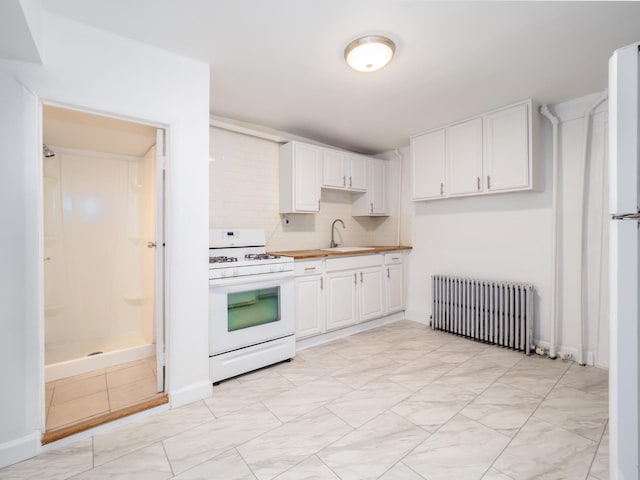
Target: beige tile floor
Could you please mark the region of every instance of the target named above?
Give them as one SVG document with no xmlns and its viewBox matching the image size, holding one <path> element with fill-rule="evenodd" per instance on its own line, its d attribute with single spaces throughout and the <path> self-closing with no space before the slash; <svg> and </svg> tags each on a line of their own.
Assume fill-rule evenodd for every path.
<svg viewBox="0 0 640 480">
<path fill-rule="evenodd" d="M 299 352 L 294 360 L 216 385 L 212 396 L 184 407 L 170 410 L 36 457 L 0 471 L 0 478 L 77 479 L 125 478 L 129 479 L 314 480 L 378 479 L 383 480 L 488 480 L 567 479 L 604 480 L 608 478 L 607 371 L 524 355 L 437 332 L 415 322 L 403 321 Z"/>
<path fill-rule="evenodd" d="M 46 427 L 47 431 L 84 421 L 96 416 L 116 410 L 143 401 L 156 395 L 156 361 L 154 356 L 145 359 L 93 371 L 80 375 L 57 380 L 46 384 Z"/>
</svg>

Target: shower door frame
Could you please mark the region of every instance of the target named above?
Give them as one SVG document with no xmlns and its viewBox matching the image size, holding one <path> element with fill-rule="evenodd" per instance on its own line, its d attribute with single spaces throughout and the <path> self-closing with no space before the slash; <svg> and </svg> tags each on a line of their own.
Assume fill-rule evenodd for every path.
<svg viewBox="0 0 640 480">
<path fill-rule="evenodd" d="M 168 327 L 167 288 L 168 284 L 167 271 L 167 230 L 166 225 L 168 197 L 167 186 L 167 169 L 169 162 L 168 151 L 169 125 L 145 119 L 136 118 L 58 101 L 48 98 L 38 97 L 38 127 L 39 131 L 38 140 L 42 144 L 44 118 L 43 109 L 45 105 L 148 126 L 156 129 L 156 141 L 155 182 L 156 196 L 154 200 L 155 230 L 155 264 L 153 319 L 156 345 L 157 387 L 158 393 L 166 392 L 169 372 L 166 364 L 167 352 L 169 348 L 166 332 Z M 42 434 L 46 431 L 46 409 L 44 381 L 45 321 L 44 286 L 45 276 L 44 261 L 41 261 L 38 268 L 38 276 L 40 304 L 39 320 L 40 356 L 41 360 L 39 377 L 42 390 L 41 427 Z M 44 172 L 41 160 L 39 164 L 39 183 L 37 203 L 38 207 L 38 232 L 39 252 L 44 260 L 44 219 L 43 203 L 44 199 L 43 182 Z M 40 144 L 37 151 L 41 151 Z"/>
</svg>

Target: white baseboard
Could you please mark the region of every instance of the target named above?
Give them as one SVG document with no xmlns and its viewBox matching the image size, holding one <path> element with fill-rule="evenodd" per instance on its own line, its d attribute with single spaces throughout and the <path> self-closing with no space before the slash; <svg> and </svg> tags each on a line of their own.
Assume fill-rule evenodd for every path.
<svg viewBox="0 0 640 480">
<path fill-rule="evenodd" d="M 7 442 L 0 444 L 0 468 L 22 461 L 35 456 L 41 451 L 41 433 L 37 431 L 23 437 Z"/>
<path fill-rule="evenodd" d="M 429 315 L 426 311 L 412 310 L 407 310 L 405 313 L 405 319 L 410 320 L 420 323 L 428 325 L 430 320 Z"/>
<path fill-rule="evenodd" d="M 207 380 L 178 389 L 169 391 L 169 396 L 171 408 L 175 408 L 192 403 L 212 395 L 212 383 L 208 378 Z"/>
<path fill-rule="evenodd" d="M 399 312 L 384 317 L 329 332 L 296 341 L 296 350 L 302 350 L 329 342 L 341 338 L 345 337 L 364 331 L 401 320 L 405 320 L 405 316 L 404 312 Z"/>
</svg>

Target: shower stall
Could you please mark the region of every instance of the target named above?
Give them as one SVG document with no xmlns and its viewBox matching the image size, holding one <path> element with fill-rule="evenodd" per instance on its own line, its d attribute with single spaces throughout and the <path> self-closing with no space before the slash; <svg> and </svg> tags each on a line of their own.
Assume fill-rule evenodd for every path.
<svg viewBox="0 0 640 480">
<path fill-rule="evenodd" d="M 71 123 L 68 111 L 59 112 L 54 107 L 45 107 L 44 129 L 47 145 L 43 145 L 43 205 L 45 316 L 45 381 L 51 381 L 156 355 L 156 337 L 154 317 L 155 242 L 156 168 L 156 147 L 152 146 L 142 155 L 120 154 L 112 137 L 104 146 L 92 136 L 99 129 L 84 119 L 86 145 L 77 141 L 78 133 L 72 123 L 93 115 L 76 113 Z M 155 140 L 155 130 L 147 126 L 149 141 Z M 53 144 L 50 139 L 70 144 Z M 105 124 L 116 121 L 112 119 L 103 119 Z"/>
</svg>

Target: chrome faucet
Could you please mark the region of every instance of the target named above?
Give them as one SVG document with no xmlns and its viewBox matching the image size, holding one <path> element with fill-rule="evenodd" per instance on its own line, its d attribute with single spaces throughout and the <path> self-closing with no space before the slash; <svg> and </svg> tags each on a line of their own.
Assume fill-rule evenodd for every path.
<svg viewBox="0 0 640 480">
<path fill-rule="evenodd" d="M 341 219 L 337 219 L 333 221 L 331 229 L 331 239 L 330 248 L 334 248 L 338 246 L 334 239 L 335 226 L 337 222 L 341 222 L 340 223 L 345 230 L 346 228 L 344 223 Z"/>
</svg>

